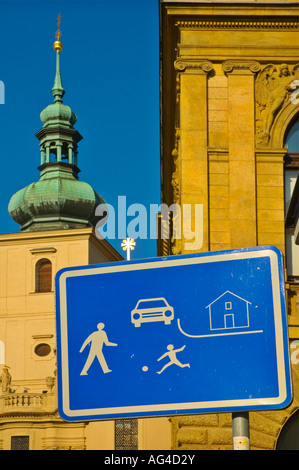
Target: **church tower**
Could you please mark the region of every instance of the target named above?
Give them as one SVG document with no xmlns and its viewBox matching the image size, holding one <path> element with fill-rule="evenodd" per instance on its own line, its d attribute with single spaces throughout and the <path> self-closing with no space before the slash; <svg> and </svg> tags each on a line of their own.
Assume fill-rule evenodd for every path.
<svg viewBox="0 0 299 470">
<path fill-rule="evenodd" d="M 82 138 L 78 131 L 73 127 L 77 119 L 76 115 L 71 108 L 63 103 L 63 97 L 65 93 L 62 83 L 60 68 L 60 56 L 63 46 L 60 40 L 60 30 L 58 29 L 53 47 L 56 52 L 56 73 L 52 92 L 54 99 L 54 103 L 49 105 L 41 112 L 40 117 L 43 124 L 42 128 L 36 135 L 40 142 L 41 164 L 39 168 L 40 172 L 40 179 L 15 193 L 10 200 L 8 209 L 11 216 L 21 227 L 21 232 L 76 228 L 95 227 L 96 223 L 95 210 L 99 204 L 105 204 L 104 199 L 94 191 L 90 185 L 78 180 L 79 169 L 77 165 L 78 143 Z"/>
</svg>

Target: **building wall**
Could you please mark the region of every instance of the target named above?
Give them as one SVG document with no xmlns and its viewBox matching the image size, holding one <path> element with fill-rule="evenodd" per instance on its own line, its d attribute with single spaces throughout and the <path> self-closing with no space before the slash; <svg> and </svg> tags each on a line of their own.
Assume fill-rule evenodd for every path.
<svg viewBox="0 0 299 470">
<path fill-rule="evenodd" d="M 115 421 L 99 421 L 80 423 L 67 423 L 62 420 L 57 411 L 56 362 L 56 337 L 54 281 L 56 272 L 62 268 L 122 260 L 122 258 L 106 240 L 98 240 L 93 229 L 77 229 L 39 232 L 6 234 L 0 236 L 0 338 L 1 344 L 0 377 L 6 365 L 11 376 L 10 390 L 3 391 L 0 383 L 0 449 L 7 450 L 11 449 L 11 438 L 15 436 L 29 436 L 29 450 L 66 450 L 71 449 L 84 450 L 115 450 Z M 171 426 L 168 418 L 138 419 L 138 447 L 142 449 L 162 449 L 171 447 Z M 44 258 L 50 259 L 52 266 L 52 292 L 35 293 L 35 267 L 37 262 Z M 34 349 L 40 344 L 48 344 L 51 349 L 47 356 L 38 356 Z"/>
<path fill-rule="evenodd" d="M 55 349 L 56 345 L 55 326 L 55 310 L 54 281 L 56 272 L 64 267 L 89 264 L 89 253 L 91 230 L 42 232 L 5 235 L 0 236 L 0 324 L 1 338 L 5 346 L 5 360 L 13 372 L 14 386 L 19 387 L 26 386 L 32 391 L 39 390 L 45 386 L 41 377 L 53 374 L 55 367 Z M 52 264 L 52 292 L 36 292 L 35 266 L 38 261 L 44 258 L 49 259 Z M 34 352 L 35 347 L 42 342 L 50 343 L 51 352 L 47 357 L 39 358 Z M 103 263 L 109 259 L 106 253 L 98 253 L 97 260 L 101 258 Z"/>
<path fill-rule="evenodd" d="M 162 200 L 168 204 L 201 204 L 203 208 L 203 244 L 192 251 L 187 237 L 164 243 L 159 254 L 171 254 L 232 249 L 261 245 L 276 245 L 285 255 L 285 211 L 284 174 L 287 166 L 299 169 L 297 158 L 289 157 L 285 142 L 286 132 L 299 111 L 297 100 L 291 99 L 292 89 L 288 88 L 294 80 L 298 80 L 298 60 L 299 44 L 298 25 L 295 2 L 212 2 L 191 2 L 161 0 L 161 21 L 162 155 Z M 231 414 L 214 414 L 188 417 L 173 418 L 173 448 L 208 449 L 228 449 L 232 447 Z M 274 449 L 279 435 L 288 417 L 298 409 L 298 362 L 296 358 L 292 363 L 294 387 L 294 401 L 286 411 L 249 413 L 253 448 Z M 299 287 L 296 279 L 286 279 L 290 347 L 293 352 L 297 351 L 299 331 Z"/>
</svg>

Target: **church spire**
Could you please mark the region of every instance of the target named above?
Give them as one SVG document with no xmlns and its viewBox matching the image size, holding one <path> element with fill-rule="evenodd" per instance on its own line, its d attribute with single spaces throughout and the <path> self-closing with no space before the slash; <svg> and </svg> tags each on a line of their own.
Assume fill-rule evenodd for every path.
<svg viewBox="0 0 299 470">
<path fill-rule="evenodd" d="M 95 227 L 99 218 L 95 214 L 95 210 L 98 205 L 105 203 L 104 199 L 98 194 L 93 189 L 89 184 L 78 180 L 79 169 L 77 165 L 78 143 L 82 138 L 78 131 L 73 127 L 77 118 L 71 108 L 62 102 L 62 98 L 65 92 L 62 83 L 60 71 L 60 54 L 62 49 L 60 25 L 62 17 L 59 13 L 57 26 L 56 39 L 53 46 L 56 53 L 56 72 L 52 93 L 54 97 L 54 103 L 50 104 L 41 112 L 40 116 L 43 126 L 35 135 L 40 140 L 41 163 L 39 167 L 40 173 L 40 179 L 14 194 L 10 200 L 8 209 L 12 218 L 21 225 L 21 231 L 33 231 L 91 227 Z"/>
<path fill-rule="evenodd" d="M 57 103 L 62 103 L 62 98 L 65 93 L 62 83 L 60 71 L 60 53 L 63 48 L 63 46 L 60 40 L 61 36 L 61 32 L 60 28 L 61 22 L 61 18 L 60 11 L 57 20 L 57 26 L 58 28 L 56 32 L 56 40 L 53 45 L 53 47 L 56 52 L 56 72 L 55 76 L 54 85 L 52 89 L 52 93 L 54 97 L 54 102 Z"/>
<path fill-rule="evenodd" d="M 40 117 L 43 124 L 43 128 L 36 135 L 40 141 L 41 147 L 41 165 L 55 161 L 59 162 L 62 161 L 72 165 L 77 166 L 77 144 L 83 138 L 73 127 L 77 119 L 76 115 L 69 106 L 65 105 L 62 100 L 65 93 L 62 83 L 60 68 L 60 56 L 63 46 L 60 40 L 61 36 L 60 26 L 62 17 L 59 12 L 57 24 L 58 28 L 56 34 L 56 38 L 53 47 L 56 52 L 56 70 L 54 84 L 51 91 L 54 97 L 54 103 L 49 105 L 41 112 Z"/>
</svg>

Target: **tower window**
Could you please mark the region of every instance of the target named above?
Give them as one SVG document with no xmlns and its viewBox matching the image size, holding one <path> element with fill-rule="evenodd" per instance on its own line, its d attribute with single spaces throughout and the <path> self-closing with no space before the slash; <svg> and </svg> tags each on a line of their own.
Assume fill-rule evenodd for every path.
<svg viewBox="0 0 299 470">
<path fill-rule="evenodd" d="M 42 259 L 37 262 L 36 267 L 36 289 L 35 291 L 40 293 L 43 292 L 50 292 L 52 287 L 52 266 L 51 262 L 47 259 Z"/>
<path fill-rule="evenodd" d="M 57 148 L 55 142 L 51 142 L 50 145 L 50 162 L 56 162 L 57 160 Z"/>
<path fill-rule="evenodd" d="M 62 160 L 68 160 L 68 147 L 67 143 L 64 142 L 62 146 Z"/>
</svg>

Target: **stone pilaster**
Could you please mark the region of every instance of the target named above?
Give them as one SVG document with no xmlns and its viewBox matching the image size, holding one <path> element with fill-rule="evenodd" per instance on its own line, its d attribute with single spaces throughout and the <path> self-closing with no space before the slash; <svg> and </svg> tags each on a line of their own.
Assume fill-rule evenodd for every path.
<svg viewBox="0 0 299 470">
<path fill-rule="evenodd" d="M 232 248 L 237 248 L 253 246 L 257 245 L 256 224 L 257 219 L 256 206 L 256 188 L 255 155 L 254 86 L 254 75 L 260 68 L 259 63 L 254 61 L 236 60 L 229 60 L 222 63 L 222 67 L 228 78 L 228 131 L 229 153 L 229 172 L 230 222 L 231 244 Z"/>
<path fill-rule="evenodd" d="M 207 60 L 176 60 L 175 65 L 180 81 L 179 123 L 180 133 L 180 173 L 181 177 L 180 188 L 180 199 L 183 215 L 181 252 L 188 252 L 209 251 L 208 196 L 208 167 L 207 144 L 208 133 L 207 110 L 207 76 L 213 67 L 211 62 Z M 195 214 L 195 204 L 201 205 L 200 213 Z M 189 217 L 184 209 L 184 205 L 188 205 L 191 210 Z M 192 234 L 196 231 L 197 236 L 192 239 Z"/>
</svg>

